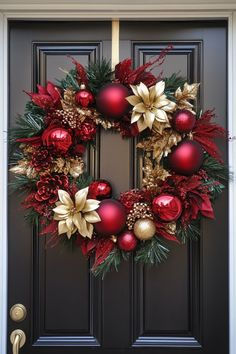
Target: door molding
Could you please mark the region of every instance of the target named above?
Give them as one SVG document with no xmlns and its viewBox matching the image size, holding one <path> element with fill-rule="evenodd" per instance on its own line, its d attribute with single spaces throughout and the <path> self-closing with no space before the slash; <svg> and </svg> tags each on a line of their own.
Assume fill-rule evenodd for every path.
<svg viewBox="0 0 236 354">
<path fill-rule="evenodd" d="M 225 4 L 224 0 L 209 0 L 201 4 L 196 0 L 183 0 L 178 4 L 169 1 L 159 0 L 157 4 L 151 4 L 151 0 L 146 1 L 142 5 L 142 1 L 120 0 L 118 4 L 112 4 L 107 0 L 99 4 L 92 0 L 87 4 L 82 4 L 75 0 L 66 3 L 62 0 L 43 0 L 39 3 L 35 3 L 30 0 L 0 0 L 0 118 L 0 218 L 0 336 L 0 353 L 6 354 L 7 322 L 8 311 L 7 304 L 7 173 L 7 138 L 8 116 L 8 21 L 13 19 L 30 20 L 48 19 L 53 20 L 77 20 L 94 19 L 109 20 L 113 18 L 146 20 L 150 19 L 171 20 L 224 19 L 228 20 L 228 128 L 231 139 L 228 149 L 230 170 L 236 175 L 236 119 L 233 119 L 236 114 L 236 68 L 233 64 L 236 60 L 236 0 L 228 0 Z M 230 354 L 236 354 L 236 226 L 236 183 L 233 179 L 229 185 L 229 304 Z"/>
</svg>

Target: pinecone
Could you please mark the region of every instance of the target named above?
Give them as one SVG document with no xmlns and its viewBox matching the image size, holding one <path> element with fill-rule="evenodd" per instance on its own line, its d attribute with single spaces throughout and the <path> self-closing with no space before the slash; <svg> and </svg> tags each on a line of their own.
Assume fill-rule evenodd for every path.
<svg viewBox="0 0 236 354">
<path fill-rule="evenodd" d="M 49 170 L 53 159 L 49 152 L 47 148 L 43 147 L 41 147 L 33 153 L 32 157 L 32 161 L 31 163 L 33 167 L 34 167 L 36 171 L 45 170 Z"/>
</svg>

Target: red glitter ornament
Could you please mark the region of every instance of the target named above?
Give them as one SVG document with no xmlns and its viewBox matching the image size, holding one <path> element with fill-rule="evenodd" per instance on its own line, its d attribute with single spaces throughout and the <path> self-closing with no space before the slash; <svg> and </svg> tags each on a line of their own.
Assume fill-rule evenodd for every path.
<svg viewBox="0 0 236 354">
<path fill-rule="evenodd" d="M 152 209 L 155 215 L 159 217 L 162 221 L 168 222 L 175 221 L 179 218 L 182 212 L 182 206 L 181 202 L 178 197 L 168 194 L 163 194 L 154 198 L 152 204 Z"/>
<path fill-rule="evenodd" d="M 105 86 L 100 90 L 96 99 L 97 107 L 98 111 L 103 114 L 107 118 L 114 119 L 118 119 L 125 115 L 129 110 L 131 106 L 125 98 L 130 95 L 129 89 L 121 84 L 113 83 Z"/>
<path fill-rule="evenodd" d="M 195 141 L 188 140 L 180 143 L 173 149 L 171 153 L 168 157 L 170 168 L 174 171 L 179 174 L 186 175 L 191 175 L 198 171 L 201 166 L 203 162 L 203 150 L 201 145 Z"/>
<path fill-rule="evenodd" d="M 105 180 L 99 180 L 92 182 L 89 186 L 89 192 L 88 194 L 89 198 L 94 199 L 102 200 L 103 199 L 110 198 L 112 193 L 112 188 L 109 182 Z"/>
<path fill-rule="evenodd" d="M 92 93 L 88 90 L 86 89 L 85 85 L 82 84 L 80 88 L 80 91 L 77 92 L 75 97 L 77 102 L 80 106 L 85 107 L 85 108 L 89 106 L 94 102 L 94 98 Z"/>
<path fill-rule="evenodd" d="M 114 235 L 119 233 L 124 229 L 126 222 L 126 211 L 123 205 L 119 202 L 113 199 L 106 199 L 101 202 L 99 207 L 96 211 L 100 217 L 101 221 L 94 224 L 95 231 L 100 235 L 103 236 L 109 236 Z"/>
<path fill-rule="evenodd" d="M 132 231 L 125 230 L 123 233 L 118 236 L 118 241 L 117 239 L 118 247 L 121 249 L 125 251 L 131 251 L 135 249 L 138 243 L 138 241 L 136 237 Z"/>
<path fill-rule="evenodd" d="M 49 127 L 44 131 L 42 135 L 42 139 L 43 145 L 48 146 L 48 147 L 52 146 L 56 149 L 64 153 L 66 153 L 69 148 L 72 144 L 72 138 L 70 134 L 65 128 L 57 127 Z"/>
<path fill-rule="evenodd" d="M 96 126 L 93 122 L 89 121 L 84 121 L 81 125 L 79 129 L 77 129 L 75 133 L 78 138 L 82 141 L 86 141 L 84 142 L 90 141 L 94 139 L 96 134 Z"/>
<path fill-rule="evenodd" d="M 183 110 L 177 110 L 173 116 L 172 123 L 173 128 L 177 131 L 181 133 L 186 133 L 190 132 L 193 128 L 196 122 L 196 119 L 194 114 L 188 110 L 183 109 Z"/>
</svg>

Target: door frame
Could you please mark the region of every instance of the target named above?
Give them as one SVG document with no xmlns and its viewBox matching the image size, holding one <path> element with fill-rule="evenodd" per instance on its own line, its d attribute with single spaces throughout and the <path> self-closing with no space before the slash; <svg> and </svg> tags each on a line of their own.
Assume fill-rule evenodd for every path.
<svg viewBox="0 0 236 354">
<path fill-rule="evenodd" d="M 201 4 L 196 0 L 183 1 L 179 4 L 174 4 L 170 1 L 158 0 L 158 4 L 153 4 L 148 0 L 143 5 L 135 0 L 120 0 L 118 4 L 110 4 L 108 0 L 106 4 L 96 4 L 91 0 L 88 4 L 71 1 L 65 5 L 64 0 L 43 0 L 39 3 L 34 3 L 30 0 L 0 0 L 0 118 L 0 203 L 0 318 L 0 353 L 6 354 L 7 322 L 8 311 L 7 306 L 7 151 L 8 105 L 8 22 L 13 19 L 26 20 L 41 20 L 45 19 L 54 20 L 110 20 L 114 18 L 142 20 L 152 19 L 169 20 L 193 20 L 208 19 L 212 20 L 227 19 L 228 27 L 228 126 L 229 134 L 232 138 L 228 148 L 230 169 L 235 176 L 236 170 L 236 98 L 236 66 L 232 65 L 236 62 L 236 0 L 230 0 L 226 3 L 222 0 L 215 0 L 213 4 L 210 0 Z M 229 342 L 230 354 L 236 354 L 236 233 L 236 224 L 234 225 L 236 218 L 236 180 L 231 180 L 229 186 L 229 311 Z"/>
</svg>

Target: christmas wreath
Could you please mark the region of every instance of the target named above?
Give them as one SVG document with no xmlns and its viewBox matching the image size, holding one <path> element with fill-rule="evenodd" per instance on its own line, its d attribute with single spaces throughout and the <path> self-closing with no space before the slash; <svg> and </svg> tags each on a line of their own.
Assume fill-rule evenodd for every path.
<svg viewBox="0 0 236 354">
<path fill-rule="evenodd" d="M 135 262 L 152 265 L 158 264 L 167 259 L 169 251 L 165 240 L 183 243 L 188 239 L 198 239 L 200 232 L 200 222 L 203 217 L 214 219 L 212 202 L 221 193 L 228 178 L 228 171 L 222 160 L 214 139 L 218 137 L 225 137 L 225 130 L 213 121 L 215 111 L 209 110 L 195 112 L 194 104 L 199 88 L 199 83 L 188 84 L 185 79 L 176 74 L 167 78 L 157 77 L 152 74 L 151 69 L 162 64 L 170 46 L 156 58 L 133 70 L 131 58 L 120 62 L 112 72 L 110 62 L 104 61 L 92 63 L 86 68 L 72 58 L 75 67 L 70 71 L 55 85 L 49 81 L 45 87 L 37 85 L 38 93 L 27 93 L 31 99 L 26 105 L 25 113 L 17 118 L 16 127 L 10 131 L 11 155 L 11 171 L 16 175 L 11 185 L 15 190 L 26 192 L 22 205 L 27 211 L 26 217 L 31 224 L 38 225 L 40 220 L 40 235 L 50 235 L 46 244 L 53 246 L 61 242 L 80 248 L 86 257 L 93 257 L 92 273 L 102 276 L 111 269 L 117 269 L 121 261 L 126 259 L 133 253 Z M 143 150 L 143 183 L 141 189 L 134 189 L 123 192 L 118 196 L 112 195 L 112 181 L 102 180 L 94 180 L 85 170 L 83 155 L 87 147 L 94 144 L 98 128 L 116 130 L 125 138 L 137 137 L 137 148 Z"/>
</svg>

